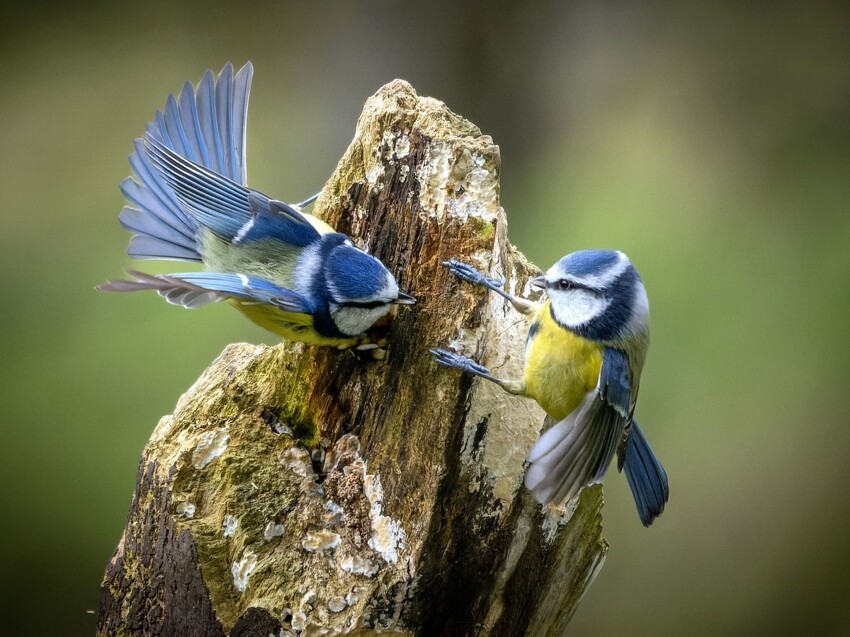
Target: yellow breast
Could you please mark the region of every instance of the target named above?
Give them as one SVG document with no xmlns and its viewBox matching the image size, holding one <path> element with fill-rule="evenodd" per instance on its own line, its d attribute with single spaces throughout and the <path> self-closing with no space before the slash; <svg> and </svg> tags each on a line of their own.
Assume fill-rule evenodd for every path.
<svg viewBox="0 0 850 637">
<path fill-rule="evenodd" d="M 360 340 L 356 338 L 335 338 L 323 336 L 314 330 L 312 316 L 304 314 L 286 312 L 272 305 L 248 303 L 233 299 L 231 303 L 251 320 L 261 327 L 286 339 L 313 345 L 332 346 L 344 348 L 356 346 Z"/>
<path fill-rule="evenodd" d="M 536 313 L 530 329 L 526 352 L 525 373 L 526 395 L 536 400 L 548 415 L 557 420 L 563 419 L 577 407 L 586 393 L 596 387 L 602 362 L 602 347 L 598 344 L 583 338 L 559 326 L 550 315 L 550 301 L 546 301 Z"/>
</svg>

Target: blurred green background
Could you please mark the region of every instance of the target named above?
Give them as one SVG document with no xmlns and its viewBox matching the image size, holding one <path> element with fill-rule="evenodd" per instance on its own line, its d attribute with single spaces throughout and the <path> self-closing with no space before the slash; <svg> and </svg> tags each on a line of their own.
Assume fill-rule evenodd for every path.
<svg viewBox="0 0 850 637">
<path fill-rule="evenodd" d="M 643 274 L 653 306 L 653 339 L 637 414 L 671 478 L 669 509 L 649 531 L 640 527 L 624 479 L 612 472 L 606 484 L 605 533 L 612 546 L 606 564 L 571 624 L 572 635 L 850 635 L 847 574 L 850 563 L 850 429 L 847 417 L 850 283 L 850 21 L 841 3 L 701 4 L 658 1 L 629 3 L 511 3 L 150 2 L 130 8 L 94 3 L 84 10 L 61 4 L 3 5 L 0 38 L 5 80 L 0 97 L 0 267 L 7 297 L 2 317 L 2 445 L 0 449 L 0 633 L 11 635 L 92 634 L 101 575 L 125 522 L 139 454 L 155 424 L 227 342 L 275 340 L 224 306 L 188 313 L 147 294 L 109 297 L 92 289 L 132 264 L 124 253 L 128 237 L 116 221 L 131 143 L 169 93 L 229 60 L 256 64 L 248 131 L 249 180 L 252 186 L 286 200 L 299 200 L 321 187 L 350 141 L 362 104 L 381 84 L 400 76 L 476 123 L 502 147 L 502 194 L 514 243 L 543 268 L 573 249 L 614 246 L 627 252 Z"/>
</svg>

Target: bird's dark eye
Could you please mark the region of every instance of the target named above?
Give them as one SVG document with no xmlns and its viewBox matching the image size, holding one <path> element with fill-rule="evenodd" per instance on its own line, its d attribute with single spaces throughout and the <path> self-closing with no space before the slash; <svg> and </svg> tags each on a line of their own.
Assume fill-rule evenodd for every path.
<svg viewBox="0 0 850 637">
<path fill-rule="evenodd" d="M 575 289 L 575 285 L 572 281 L 565 279 L 559 279 L 556 285 L 557 289 L 562 290 L 568 290 Z"/>
</svg>

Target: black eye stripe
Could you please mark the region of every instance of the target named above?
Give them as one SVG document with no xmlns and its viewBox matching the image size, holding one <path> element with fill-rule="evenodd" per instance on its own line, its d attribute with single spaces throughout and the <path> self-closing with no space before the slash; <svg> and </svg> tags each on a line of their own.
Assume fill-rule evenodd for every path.
<svg viewBox="0 0 850 637">
<path fill-rule="evenodd" d="M 352 301 L 343 303 L 344 307 L 350 307 L 359 308 L 370 309 L 382 306 L 389 304 L 385 301 L 375 300 L 377 301 L 360 302 L 356 302 Z"/>
<path fill-rule="evenodd" d="M 596 293 L 602 292 L 601 289 L 592 287 L 569 279 L 559 279 L 553 283 L 552 287 L 559 290 L 585 290 Z"/>
</svg>

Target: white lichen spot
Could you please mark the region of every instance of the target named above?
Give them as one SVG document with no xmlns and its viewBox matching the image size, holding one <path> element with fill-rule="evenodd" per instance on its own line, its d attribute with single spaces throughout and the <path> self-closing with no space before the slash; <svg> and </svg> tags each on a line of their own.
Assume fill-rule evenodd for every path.
<svg viewBox="0 0 850 637">
<path fill-rule="evenodd" d="M 362 460 L 359 458 L 360 444 L 359 439 L 355 436 L 351 434 L 344 434 L 336 443 L 332 448 L 328 450 L 325 456 L 323 466 L 323 473 L 329 473 L 336 469 L 341 460 L 345 459 L 354 463 L 359 463 L 359 470 L 363 470 Z M 346 474 L 351 470 L 349 466 L 345 466 L 343 470 Z"/>
<path fill-rule="evenodd" d="M 276 537 L 279 537 L 283 535 L 285 531 L 284 525 L 273 522 L 275 521 L 270 521 L 264 529 L 264 538 L 267 543 Z"/>
<path fill-rule="evenodd" d="M 452 150 L 451 145 L 445 142 L 435 140 L 427 147 L 425 160 L 416 174 L 420 185 L 420 205 L 431 215 L 440 219 L 445 215 L 448 189 L 447 185 L 449 180 Z"/>
<path fill-rule="evenodd" d="M 301 603 L 301 607 L 311 607 L 316 602 L 318 598 L 318 594 L 313 590 L 309 590 L 302 595 Z"/>
<path fill-rule="evenodd" d="M 405 131 L 396 138 L 394 151 L 396 159 L 402 159 L 406 157 L 410 154 L 411 143 L 410 142 L 409 134 Z"/>
<path fill-rule="evenodd" d="M 178 515 L 189 519 L 193 518 L 195 514 L 196 510 L 196 506 L 193 502 L 185 501 L 177 504 L 175 510 Z"/>
<path fill-rule="evenodd" d="M 339 505 L 331 500 L 329 500 L 325 503 L 323 515 L 323 523 L 327 526 L 334 526 L 339 524 L 344 521 L 344 509 Z"/>
<path fill-rule="evenodd" d="M 403 548 L 406 541 L 406 534 L 398 522 L 387 516 L 380 516 L 372 522 L 372 534 L 368 543 L 369 547 L 381 555 L 384 560 L 389 563 L 394 563 L 398 561 L 399 557 L 398 551 Z"/>
<path fill-rule="evenodd" d="M 327 604 L 328 608 L 331 612 L 336 613 L 340 612 L 346 608 L 347 604 L 346 600 L 341 596 L 334 596 L 329 599 Z"/>
<path fill-rule="evenodd" d="M 233 579 L 234 587 L 240 592 L 244 592 L 248 585 L 248 581 L 251 574 L 257 566 L 257 556 L 247 550 L 238 562 L 234 562 L 231 567 L 231 571 Z"/>
<path fill-rule="evenodd" d="M 303 478 L 313 481 L 315 478 L 315 474 L 313 470 L 310 455 L 305 449 L 298 447 L 291 447 L 282 454 L 282 460 L 283 464 L 297 475 Z"/>
<path fill-rule="evenodd" d="M 545 540 L 550 543 L 554 540 L 560 530 L 572 517 L 578 505 L 580 492 L 563 506 L 557 506 L 551 505 L 544 507 L 541 527 L 544 533 Z"/>
<path fill-rule="evenodd" d="M 383 166 L 381 164 L 377 164 L 366 171 L 366 175 L 365 175 L 367 184 L 374 188 L 378 183 L 379 180 L 383 175 L 385 171 Z"/>
<path fill-rule="evenodd" d="M 195 448 L 192 458 L 193 466 L 198 470 L 202 469 L 212 461 L 223 453 L 227 446 L 229 435 L 226 429 L 220 429 L 210 432 L 206 432 L 199 437 L 199 441 Z"/>
<path fill-rule="evenodd" d="M 349 573 L 363 575 L 367 577 L 372 577 L 378 572 L 379 567 L 373 560 L 356 555 L 349 555 L 342 559 L 339 564 L 341 569 Z"/>
<path fill-rule="evenodd" d="M 364 479 L 364 492 L 370 504 L 370 513 L 372 534 L 368 542 L 369 547 L 380 555 L 387 563 L 396 563 L 399 558 L 399 550 L 403 549 L 406 542 L 406 533 L 398 522 L 383 514 L 383 489 L 378 475 L 366 475 Z"/>
<path fill-rule="evenodd" d="M 331 550 L 337 547 L 341 539 L 339 534 L 325 530 L 320 530 L 313 532 L 308 532 L 302 540 L 302 548 L 309 552 L 315 552 Z"/>
<path fill-rule="evenodd" d="M 347 605 L 352 606 L 356 604 L 359 601 L 360 597 L 355 593 L 353 589 L 347 594 L 345 598 Z"/>
<path fill-rule="evenodd" d="M 238 527 L 238 519 L 233 515 L 229 514 L 225 516 L 222 526 L 223 535 L 228 538 L 233 537 Z"/>
<path fill-rule="evenodd" d="M 307 623 L 307 619 L 306 615 L 303 611 L 299 610 L 293 614 L 291 622 L 291 626 L 294 630 L 299 631 L 303 631 L 306 627 Z"/>
<path fill-rule="evenodd" d="M 420 186 L 420 201 L 424 209 L 431 215 L 440 219 L 448 213 L 464 222 L 470 217 L 477 217 L 486 221 L 492 221 L 499 210 L 498 201 L 498 172 L 491 159 L 488 165 L 488 157 L 474 152 L 469 148 L 462 148 L 458 153 L 457 148 L 448 143 L 434 140 L 427 149 L 425 161 L 418 171 L 417 176 Z"/>
<path fill-rule="evenodd" d="M 400 166 L 399 171 L 399 183 L 405 183 L 409 175 L 410 171 L 410 166 L 405 164 Z"/>
</svg>

